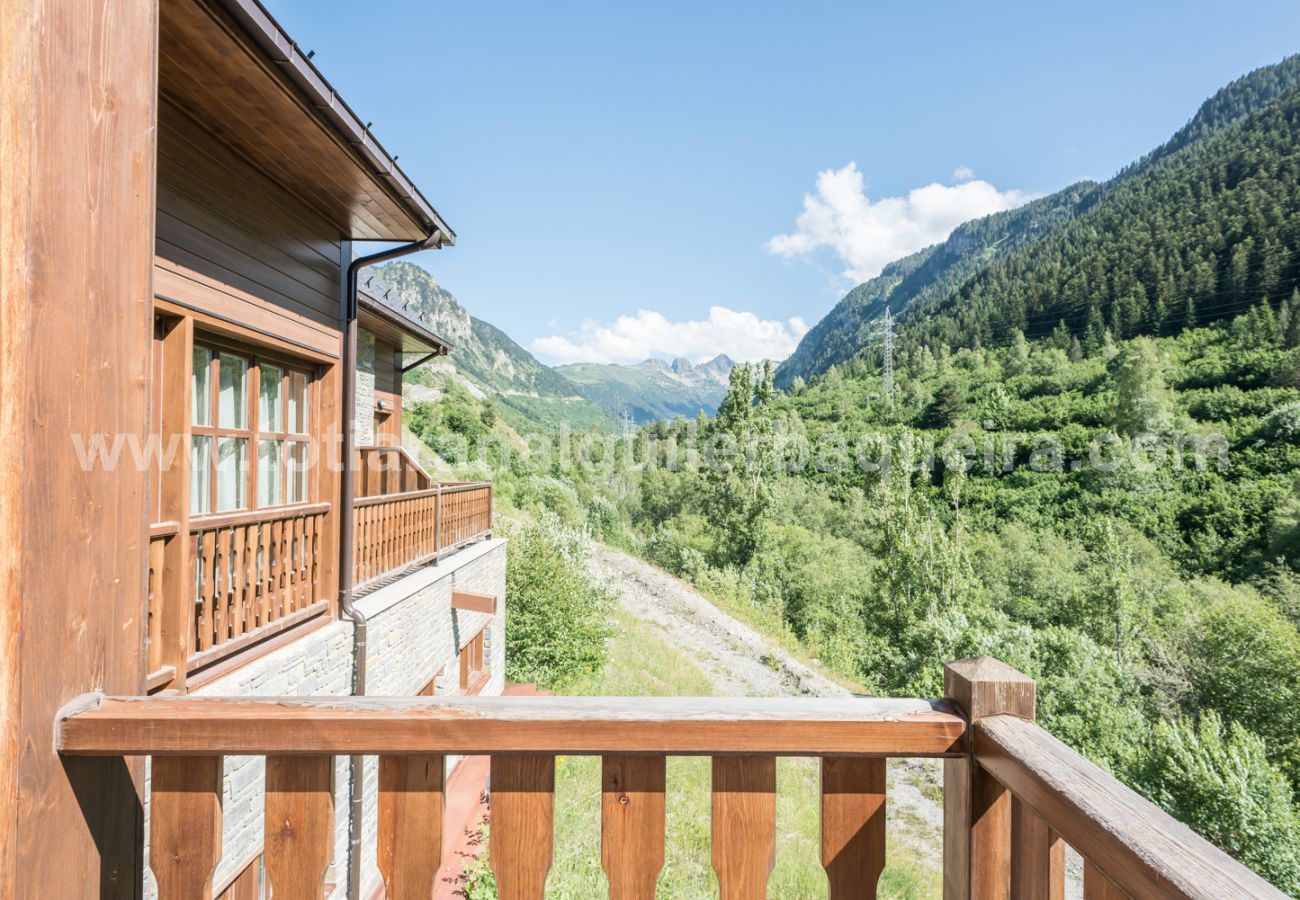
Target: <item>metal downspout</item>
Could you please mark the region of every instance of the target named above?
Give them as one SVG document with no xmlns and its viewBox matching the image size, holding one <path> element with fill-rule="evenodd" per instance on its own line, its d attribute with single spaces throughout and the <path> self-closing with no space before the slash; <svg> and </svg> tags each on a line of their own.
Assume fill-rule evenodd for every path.
<svg viewBox="0 0 1300 900">
<path fill-rule="evenodd" d="M 364 696 L 366 690 L 367 636 L 367 619 L 353 604 L 354 571 L 355 407 L 358 275 L 362 268 L 420 251 L 440 247 L 443 240 L 442 232 L 436 229 L 424 239 L 354 259 L 347 268 L 341 305 L 344 330 L 341 364 L 343 368 L 342 391 L 344 402 L 342 453 L 344 462 L 341 482 L 339 520 L 339 614 L 354 625 L 353 668 L 353 696 Z M 352 900 L 360 900 L 361 884 L 361 842 L 363 807 L 363 756 L 352 756 L 350 760 L 350 798 L 348 876 L 348 897 Z"/>
</svg>

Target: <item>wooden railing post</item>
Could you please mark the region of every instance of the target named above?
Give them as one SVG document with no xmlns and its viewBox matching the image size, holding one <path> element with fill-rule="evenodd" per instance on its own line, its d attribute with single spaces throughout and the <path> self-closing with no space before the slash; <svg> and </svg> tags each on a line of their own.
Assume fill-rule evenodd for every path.
<svg viewBox="0 0 1300 900">
<path fill-rule="evenodd" d="M 489 860 L 496 878 L 500 900 L 543 900 L 547 875 L 553 861 L 553 836 L 555 756 L 547 754 L 493 754 L 490 761 L 491 793 L 491 836 L 489 844 Z"/>
<path fill-rule="evenodd" d="M 280 900 L 319 900 L 322 894 L 325 871 L 331 860 L 334 842 L 332 777 L 333 758 L 329 756 L 268 756 L 266 760 L 265 823 L 265 867 L 273 896 Z"/>
<path fill-rule="evenodd" d="M 218 756 L 199 756 L 189 757 L 155 756 L 152 761 L 151 786 L 150 866 L 155 875 L 159 897 L 177 900 L 211 900 L 213 875 L 221 853 L 222 821 L 222 758 Z"/>
<path fill-rule="evenodd" d="M 886 762 L 884 758 L 827 756 L 821 759 L 821 835 L 822 863 L 827 873 L 830 900 L 872 899 L 877 896 L 877 886 L 886 860 Z"/>
<path fill-rule="evenodd" d="M 379 758 L 378 834 L 378 862 L 385 886 L 387 900 L 428 900 L 433 892 L 442 854 L 444 756 L 440 754 L 418 754 L 414 755 L 386 755 Z"/>
<path fill-rule="evenodd" d="M 656 883 L 664 862 L 666 763 L 664 756 L 617 755 L 604 757 L 602 763 L 602 827 L 601 831 L 602 867 L 608 876 L 610 900 L 654 900 Z"/>
<path fill-rule="evenodd" d="M 775 861 L 776 811 L 776 760 L 774 756 L 737 755 L 733 756 L 713 756 L 712 764 L 712 864 L 717 875 L 722 900 L 760 900 L 766 896 L 766 885 Z"/>
<path fill-rule="evenodd" d="M 1011 895 L 1011 850 L 1012 794 L 980 768 L 970 755 L 944 761 L 944 900 L 1007 900 Z M 1033 680 L 1002 662 L 987 656 L 954 662 L 944 667 L 945 696 L 959 705 L 972 723 L 983 717 L 1000 714 L 1012 714 L 1032 720 L 1035 716 L 1035 685 Z"/>
</svg>

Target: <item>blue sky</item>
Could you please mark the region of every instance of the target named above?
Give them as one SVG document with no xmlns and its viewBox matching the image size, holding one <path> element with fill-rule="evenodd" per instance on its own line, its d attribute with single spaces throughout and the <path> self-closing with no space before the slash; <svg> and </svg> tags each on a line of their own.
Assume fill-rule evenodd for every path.
<svg viewBox="0 0 1300 900">
<path fill-rule="evenodd" d="M 1205 97 L 1236 76 L 1300 50 L 1300 2 L 1001 3 L 989 9 L 954 3 L 432 3 L 266 0 L 270 9 L 356 110 L 459 234 L 457 247 L 416 257 L 475 315 L 494 323 L 546 361 L 628 361 L 652 354 L 779 356 L 853 284 L 890 258 L 944 234 L 959 219 L 1005 207 L 1084 178 L 1102 179 L 1158 144 L 1188 119 Z"/>
</svg>

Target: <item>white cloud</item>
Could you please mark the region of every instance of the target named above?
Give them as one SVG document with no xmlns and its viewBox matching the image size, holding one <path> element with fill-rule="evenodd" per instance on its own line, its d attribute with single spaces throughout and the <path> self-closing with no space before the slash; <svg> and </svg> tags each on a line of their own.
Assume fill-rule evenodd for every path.
<svg viewBox="0 0 1300 900">
<path fill-rule="evenodd" d="M 641 309 L 634 315 L 621 315 L 613 323 L 603 324 L 590 320 L 585 321 L 577 331 L 538 338 L 531 343 L 531 350 L 553 363 L 587 362 L 610 363 L 635 363 L 652 356 L 684 357 L 697 364 L 723 353 L 737 361 L 780 360 L 791 354 L 809 327 L 800 317 L 794 317 L 786 321 L 761 319 L 753 313 L 713 305 L 706 320 L 671 321 L 658 312 Z"/>
<path fill-rule="evenodd" d="M 972 171 L 962 165 L 953 175 L 960 181 L 963 174 L 973 177 L 953 186 L 934 183 L 911 190 L 906 197 L 888 197 L 872 202 L 865 193 L 863 176 L 853 161 L 840 169 L 819 172 L 815 194 L 806 194 L 794 233 L 774 236 L 767 244 L 769 252 L 789 258 L 809 256 L 823 247 L 833 250 L 845 266 L 844 275 L 856 284 L 878 275 L 886 264 L 944 239 L 962 222 L 1018 206 L 1032 198 L 1020 190 L 1000 191 L 984 180 L 974 180 Z"/>
<path fill-rule="evenodd" d="M 959 183 L 974 180 L 975 176 L 973 169 L 963 164 L 955 168 L 952 176 L 954 181 Z"/>
</svg>

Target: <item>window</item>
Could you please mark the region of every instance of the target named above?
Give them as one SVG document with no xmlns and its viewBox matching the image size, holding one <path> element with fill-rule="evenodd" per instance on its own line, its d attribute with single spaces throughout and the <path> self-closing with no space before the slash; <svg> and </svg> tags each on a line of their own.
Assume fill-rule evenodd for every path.
<svg viewBox="0 0 1300 900">
<path fill-rule="evenodd" d="M 310 458 L 309 373 L 280 363 L 223 348 L 195 345 L 192 360 L 191 514 L 196 515 L 307 502 L 309 498 L 308 464 Z"/>
<path fill-rule="evenodd" d="M 471 694 L 478 693 L 487 679 L 484 658 L 484 638 L 486 627 L 460 649 L 460 686 L 463 693 Z"/>
</svg>

